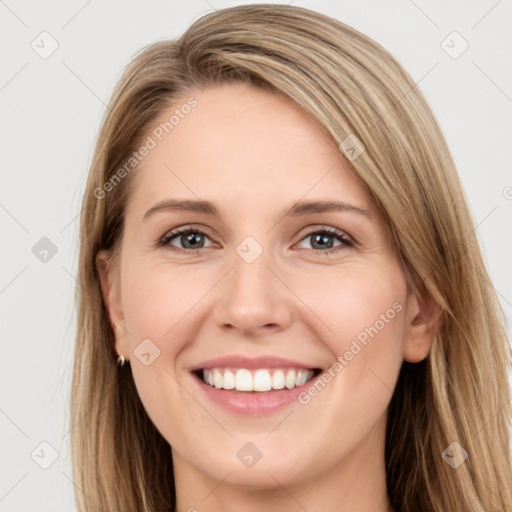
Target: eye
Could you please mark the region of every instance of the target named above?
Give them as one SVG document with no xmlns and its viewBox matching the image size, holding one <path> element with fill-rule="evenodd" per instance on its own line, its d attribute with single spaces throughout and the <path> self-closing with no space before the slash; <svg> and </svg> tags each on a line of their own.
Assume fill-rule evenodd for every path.
<svg viewBox="0 0 512 512">
<path fill-rule="evenodd" d="M 324 255 L 333 253 L 343 249 L 345 247 L 352 247 L 356 244 L 344 233 L 334 228 L 325 227 L 320 230 L 309 232 L 301 241 L 301 242 L 309 239 L 312 246 L 314 252 L 321 253 Z M 339 245 L 335 246 L 333 239 L 340 241 Z"/>
<path fill-rule="evenodd" d="M 167 233 L 157 244 L 158 247 L 168 247 L 173 250 L 186 253 L 199 252 L 203 249 L 214 246 L 216 244 L 204 245 L 206 240 L 210 238 L 201 230 L 188 226 L 183 228 L 179 228 Z M 319 230 L 312 231 L 302 238 L 301 242 L 310 239 L 311 241 L 312 249 L 305 249 L 326 255 L 342 250 L 346 247 L 353 247 L 355 244 L 345 233 L 334 228 L 326 227 Z M 333 239 L 338 241 L 339 245 L 335 245 Z M 176 246 L 173 242 L 178 242 L 181 246 Z"/>
<path fill-rule="evenodd" d="M 159 241 L 158 246 L 169 246 L 169 248 L 184 252 L 199 252 L 198 250 L 205 248 L 204 243 L 208 237 L 203 231 L 189 227 L 177 229 L 168 233 Z M 172 243 L 176 240 L 183 246 L 177 247 Z"/>
</svg>

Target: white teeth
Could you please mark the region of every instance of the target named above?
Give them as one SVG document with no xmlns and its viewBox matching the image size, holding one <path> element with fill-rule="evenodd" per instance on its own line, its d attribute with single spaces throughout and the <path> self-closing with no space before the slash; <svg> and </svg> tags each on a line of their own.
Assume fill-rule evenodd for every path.
<svg viewBox="0 0 512 512">
<path fill-rule="evenodd" d="M 215 368 L 203 370 L 203 381 L 207 384 L 218 389 L 245 391 L 265 392 L 272 390 L 290 389 L 303 385 L 313 377 L 314 371 L 303 369 L 261 369 L 255 370 L 239 369 Z"/>
<path fill-rule="evenodd" d="M 289 370 L 287 374 L 286 375 L 285 381 L 285 385 L 288 389 L 292 389 L 296 384 L 296 374 L 295 370 Z"/>
<path fill-rule="evenodd" d="M 299 370 L 297 374 L 296 381 L 296 386 L 300 386 L 304 384 L 305 384 L 305 382 L 311 378 L 311 377 L 307 377 L 310 372 L 312 376 L 313 372 L 305 370 Z"/>
<path fill-rule="evenodd" d="M 272 387 L 272 379 L 268 370 L 257 370 L 254 376 L 253 383 L 254 391 L 269 391 Z"/>
<path fill-rule="evenodd" d="M 221 372 L 217 369 L 215 369 L 213 373 L 214 373 L 214 384 L 215 388 L 219 388 L 217 389 L 223 388 L 223 378 Z"/>
<path fill-rule="evenodd" d="M 250 371 L 245 369 L 238 369 L 236 373 L 235 382 L 235 389 L 241 391 L 253 391 L 253 379 Z"/>
<path fill-rule="evenodd" d="M 272 388 L 278 390 L 283 389 L 285 386 L 285 379 L 284 372 L 281 370 L 276 370 L 273 375 L 272 378 Z"/>
<path fill-rule="evenodd" d="M 230 390 L 235 388 L 235 374 L 232 372 L 228 370 L 224 371 L 223 389 Z"/>
</svg>

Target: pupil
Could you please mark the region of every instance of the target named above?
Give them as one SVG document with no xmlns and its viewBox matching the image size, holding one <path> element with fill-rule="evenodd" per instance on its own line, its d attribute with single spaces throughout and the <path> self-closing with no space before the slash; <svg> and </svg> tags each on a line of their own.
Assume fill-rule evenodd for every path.
<svg viewBox="0 0 512 512">
<path fill-rule="evenodd" d="M 182 244 L 186 247 L 184 248 L 193 248 L 194 246 L 194 242 L 196 242 L 200 241 L 202 235 L 196 236 L 196 234 L 192 233 L 188 233 L 190 234 L 184 235 L 186 243 Z M 187 247 L 187 245 L 189 245 L 192 244 L 192 247 Z"/>
<path fill-rule="evenodd" d="M 318 242 L 324 244 L 323 247 L 331 248 L 333 245 L 332 238 L 330 235 L 324 234 L 318 234 L 314 236 L 314 239 L 315 243 Z"/>
</svg>

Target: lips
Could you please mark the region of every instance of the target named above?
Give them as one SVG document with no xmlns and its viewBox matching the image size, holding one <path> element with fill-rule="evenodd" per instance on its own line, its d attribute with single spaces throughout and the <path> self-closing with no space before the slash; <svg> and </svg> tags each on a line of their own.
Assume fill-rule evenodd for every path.
<svg viewBox="0 0 512 512">
<path fill-rule="evenodd" d="M 254 358 L 238 355 L 234 355 L 206 361 L 190 369 L 196 381 L 209 399 L 233 412 L 248 414 L 261 414 L 275 411 L 295 401 L 302 387 L 307 385 L 321 373 L 321 368 L 301 362 L 273 356 L 265 356 Z"/>
<path fill-rule="evenodd" d="M 252 369 L 267 368 L 291 368 L 306 369 L 319 368 L 319 366 L 311 365 L 311 363 L 306 363 L 276 356 L 262 356 L 251 358 L 241 355 L 230 355 L 205 361 L 191 368 L 191 371 L 227 367 Z"/>
</svg>

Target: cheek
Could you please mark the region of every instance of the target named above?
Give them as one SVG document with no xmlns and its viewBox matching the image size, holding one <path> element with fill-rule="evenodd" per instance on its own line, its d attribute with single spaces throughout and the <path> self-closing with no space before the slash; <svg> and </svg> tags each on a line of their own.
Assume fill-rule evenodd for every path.
<svg viewBox="0 0 512 512">
<path fill-rule="evenodd" d="M 169 350 L 168 344 L 177 351 L 179 346 L 164 341 L 170 339 L 177 340 L 175 332 L 182 329 L 189 319 L 188 317 L 194 306 L 208 290 L 205 280 L 195 277 L 193 272 L 185 273 L 172 268 L 133 268 L 125 275 L 125 285 L 123 291 L 123 309 L 132 344 L 145 338 L 154 339 L 161 350 Z"/>
<path fill-rule="evenodd" d="M 310 283 L 305 283 L 298 293 L 317 315 L 330 335 L 325 337 L 323 341 L 329 344 L 331 351 L 338 355 L 349 349 L 352 341 L 357 339 L 361 344 L 369 346 L 369 340 L 380 339 L 379 346 L 399 345 L 403 334 L 404 327 L 401 313 L 404 309 L 406 291 L 403 276 L 393 268 L 388 273 L 378 272 L 371 268 L 348 271 L 331 272 L 329 279 L 320 280 L 321 285 L 313 288 Z"/>
<path fill-rule="evenodd" d="M 168 265 L 150 266 L 136 265 L 132 263 L 126 266 L 126 271 L 123 277 L 123 310 L 128 331 L 131 357 L 131 366 L 137 390 L 148 415 L 168 440 L 179 443 L 181 432 L 179 428 L 168 428 L 176 423 L 175 418 L 188 410 L 195 410 L 197 405 L 181 384 L 184 370 L 179 365 L 181 352 L 187 348 L 197 335 L 195 315 L 200 309 L 201 301 L 216 281 L 203 273 L 175 269 Z M 141 354 L 143 345 L 150 354 L 149 358 L 150 364 L 146 366 L 136 354 Z M 187 422 L 195 421 L 193 417 L 187 416 Z M 211 426 L 206 420 L 204 428 Z"/>
<path fill-rule="evenodd" d="M 405 334 L 405 324 L 404 319 L 406 291 L 405 282 L 401 273 L 394 268 L 387 273 L 363 272 L 339 274 L 329 282 L 329 286 L 308 295 L 305 301 L 315 305 L 315 310 L 329 330 L 322 340 L 328 347 L 332 355 L 333 364 L 330 368 L 330 379 L 327 385 L 336 389 L 337 396 L 344 396 L 353 413 L 360 409 L 363 416 L 367 414 L 369 405 L 375 408 L 375 412 L 384 410 L 391 396 L 403 359 L 402 353 Z"/>
</svg>

